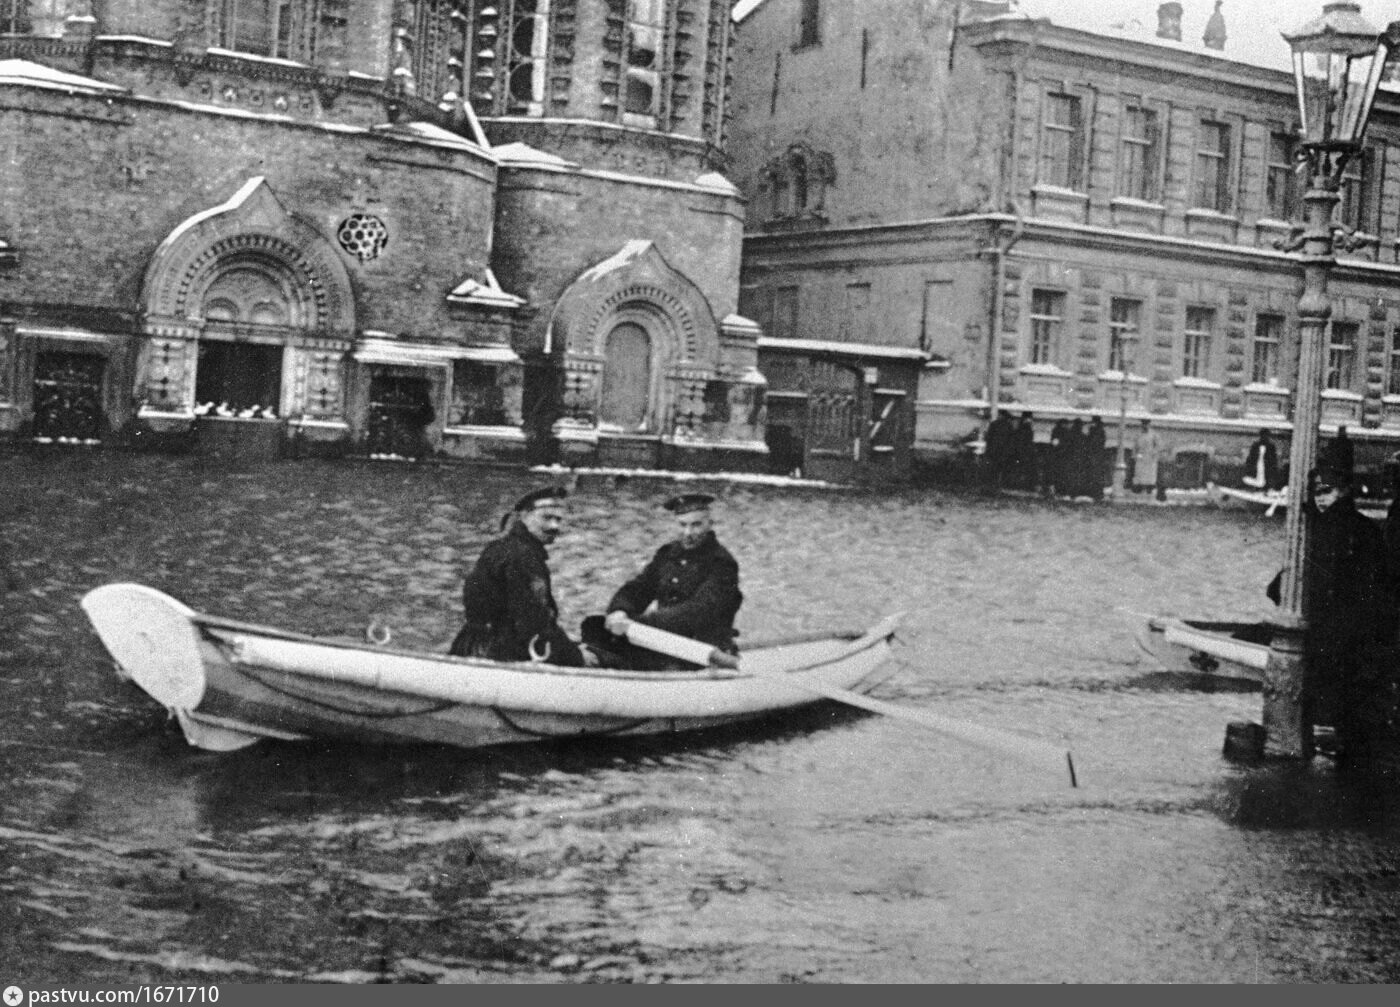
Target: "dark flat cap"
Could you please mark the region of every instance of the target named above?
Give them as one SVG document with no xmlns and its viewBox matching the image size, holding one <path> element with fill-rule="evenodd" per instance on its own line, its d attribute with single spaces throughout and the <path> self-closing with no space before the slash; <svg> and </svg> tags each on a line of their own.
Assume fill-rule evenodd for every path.
<svg viewBox="0 0 1400 1007">
<path fill-rule="evenodd" d="M 518 513 L 529 511 L 544 503 L 553 503 L 567 498 L 569 492 L 565 487 L 551 486 L 534 490 L 518 499 L 512 509 Z"/>
<path fill-rule="evenodd" d="M 716 498 L 710 494 L 700 493 L 688 493 L 675 496 L 665 502 L 664 509 L 678 515 L 690 512 L 709 508 Z"/>
</svg>

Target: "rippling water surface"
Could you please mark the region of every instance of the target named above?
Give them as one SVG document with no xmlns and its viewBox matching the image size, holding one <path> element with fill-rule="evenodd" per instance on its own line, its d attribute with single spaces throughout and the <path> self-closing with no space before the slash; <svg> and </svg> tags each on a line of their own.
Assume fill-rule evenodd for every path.
<svg viewBox="0 0 1400 1007">
<path fill-rule="evenodd" d="M 672 739 L 505 747 L 480 751 L 261 743 L 236 754 L 198 753 L 136 688 L 120 683 L 76 602 L 91 587 L 139 580 L 210 613 L 324 635 L 355 633 L 379 616 L 403 645 L 443 649 L 458 625 L 460 578 L 509 503 L 542 475 L 392 464 L 290 462 L 238 467 L 195 459 L 81 453 L 0 458 L 0 914 L 0 979 L 25 983 L 308 981 L 392 982 L 653 981 L 1400 982 L 1400 787 L 1395 780 L 1338 777 L 1328 762 L 1241 769 L 1220 758 L 1226 723 L 1260 718 L 1260 694 L 1166 676 L 1132 641 L 1141 613 L 1263 615 L 1262 588 L 1282 560 L 1282 522 L 1206 509 L 1075 505 L 918 492 L 891 495 L 723 484 L 717 530 L 741 563 L 745 636 L 862 626 L 893 610 L 908 613 L 882 699 L 1071 746 L 1082 786 L 1073 790 L 1059 767 L 1023 765 L 901 721 L 823 704 L 770 724 Z M 599 608 L 668 533 L 664 481 L 588 479 L 578 487 L 568 533 L 551 551 L 566 626 Z"/>
</svg>

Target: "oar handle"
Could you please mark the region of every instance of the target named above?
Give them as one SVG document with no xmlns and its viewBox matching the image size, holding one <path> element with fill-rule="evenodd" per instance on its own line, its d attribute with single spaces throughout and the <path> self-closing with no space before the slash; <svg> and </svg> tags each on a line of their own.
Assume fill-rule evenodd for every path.
<svg viewBox="0 0 1400 1007">
<path fill-rule="evenodd" d="M 633 621 L 628 624 L 625 633 L 627 639 L 634 645 L 698 665 L 738 669 L 739 658 L 707 644 Z"/>
</svg>

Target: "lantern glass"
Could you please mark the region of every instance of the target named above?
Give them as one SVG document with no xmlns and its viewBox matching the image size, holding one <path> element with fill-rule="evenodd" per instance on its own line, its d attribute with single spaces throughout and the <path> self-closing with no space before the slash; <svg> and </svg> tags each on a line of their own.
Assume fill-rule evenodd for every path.
<svg viewBox="0 0 1400 1007">
<path fill-rule="evenodd" d="M 1359 147 L 1384 68 L 1396 38 L 1391 29 L 1381 34 L 1360 16 L 1360 6 L 1351 0 L 1341 0 L 1325 5 L 1322 15 L 1285 37 L 1291 47 L 1303 143 L 1337 149 L 1354 149 Z"/>
</svg>

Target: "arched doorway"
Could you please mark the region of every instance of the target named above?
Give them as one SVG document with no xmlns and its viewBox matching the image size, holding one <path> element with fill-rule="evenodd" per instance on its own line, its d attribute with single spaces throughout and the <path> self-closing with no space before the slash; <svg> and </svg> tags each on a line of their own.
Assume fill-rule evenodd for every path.
<svg viewBox="0 0 1400 1007">
<path fill-rule="evenodd" d="M 645 431 L 649 426 L 653 383 L 652 340 L 647 330 L 635 321 L 623 321 L 613 327 L 605 339 L 603 372 L 599 408 L 599 422 L 630 432 Z"/>
<path fill-rule="evenodd" d="M 195 397 L 198 410 L 207 415 L 273 419 L 278 416 L 281 406 L 284 359 L 291 329 L 299 325 L 302 313 L 292 280 L 278 263 L 251 257 L 227 262 L 204 291 L 199 309 L 205 323 L 198 347 Z"/>
</svg>

